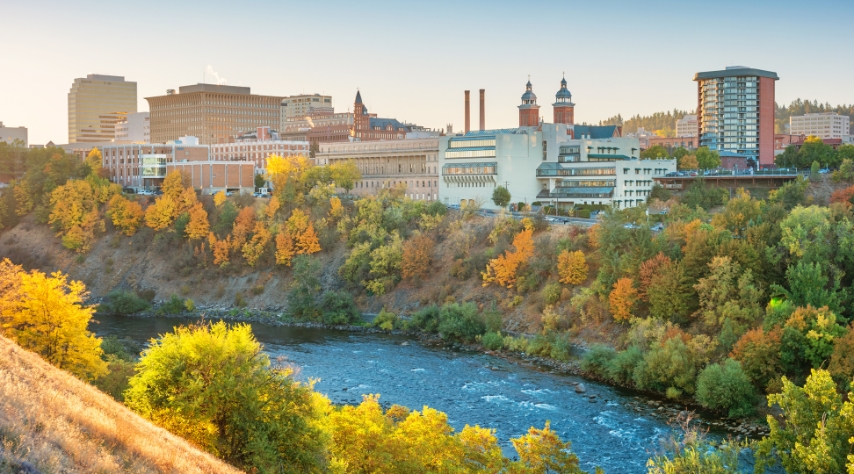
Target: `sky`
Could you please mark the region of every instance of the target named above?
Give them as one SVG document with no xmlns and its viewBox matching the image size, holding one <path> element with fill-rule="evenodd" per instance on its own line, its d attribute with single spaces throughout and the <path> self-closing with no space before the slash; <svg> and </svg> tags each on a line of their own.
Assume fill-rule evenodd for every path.
<svg viewBox="0 0 854 474">
<path fill-rule="evenodd" d="M 0 120 L 8 126 L 28 126 L 30 143 L 67 143 L 67 95 L 73 80 L 92 73 L 118 75 L 138 83 L 138 111 L 148 111 L 147 97 L 165 94 L 165 90 L 216 79 L 205 71 L 209 66 L 230 85 L 249 86 L 253 93 L 282 96 L 304 93 L 330 94 L 337 111 L 351 110 L 357 87 L 371 112 L 433 128 L 463 128 L 463 90 L 472 90 L 472 126 L 478 125 L 478 89 L 486 89 L 486 128 L 516 127 L 519 104 L 529 75 L 546 121 L 551 121 L 551 105 L 564 72 L 574 99 L 576 122 L 594 123 L 620 113 L 624 118 L 677 108 L 691 110 L 697 106 L 694 73 L 739 65 L 778 72 L 776 101 L 783 104 L 802 97 L 837 104 L 854 102 L 854 40 L 850 30 L 854 14 L 854 1 L 720 0 L 713 2 L 659 1 L 419 1 L 202 1 L 4 0 L 0 42 L 3 52 L 0 74 Z"/>
</svg>

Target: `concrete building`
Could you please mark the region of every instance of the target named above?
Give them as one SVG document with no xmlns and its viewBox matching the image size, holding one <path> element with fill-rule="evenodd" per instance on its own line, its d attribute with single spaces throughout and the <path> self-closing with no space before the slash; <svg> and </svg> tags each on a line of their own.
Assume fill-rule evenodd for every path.
<svg viewBox="0 0 854 474">
<path fill-rule="evenodd" d="M 360 196 L 376 194 L 382 189 L 401 185 L 406 185 L 405 195 L 413 199 L 432 201 L 438 199 L 438 155 L 440 138 L 438 136 L 419 138 L 416 133 L 404 140 L 384 140 L 364 142 L 320 143 L 315 162 L 319 165 L 329 165 L 341 161 L 352 160 L 361 172 L 362 178 L 351 192 Z"/>
<path fill-rule="evenodd" d="M 698 133 L 698 124 L 697 115 L 690 114 L 684 116 L 676 121 L 676 125 L 675 128 L 677 137 L 696 137 Z"/>
<path fill-rule="evenodd" d="M 197 136 L 202 144 L 231 143 L 241 133 L 246 130 L 266 126 L 274 129 L 279 126 L 280 105 L 283 98 L 279 96 L 266 96 L 251 94 L 250 88 L 209 84 L 199 84 L 180 87 L 177 93 L 172 89 L 167 90 L 167 95 L 145 98 L 149 102 L 151 130 L 151 143 L 164 143 L 185 136 Z"/>
<path fill-rule="evenodd" d="M 124 119 L 116 124 L 114 143 L 136 143 L 145 144 L 150 143 L 150 116 L 149 112 L 139 112 L 128 114 Z"/>
<path fill-rule="evenodd" d="M 761 167 L 774 166 L 774 142 L 775 82 L 780 78 L 773 72 L 739 66 L 732 66 L 722 70 L 696 73 L 694 79 L 698 85 L 698 131 L 700 140 L 699 145 L 718 151 L 726 151 L 743 154 L 749 160 L 753 160 Z"/>
<path fill-rule="evenodd" d="M 0 122 L 0 141 L 11 144 L 17 140 L 23 142 L 23 147 L 28 147 L 28 129 L 25 127 L 11 127 L 5 126 L 1 120 Z"/>
<path fill-rule="evenodd" d="M 257 173 L 266 174 L 267 159 L 271 154 L 285 157 L 302 155 L 309 156 L 309 143 L 305 141 L 280 140 L 278 134 L 267 127 L 258 127 L 255 132 L 243 134 L 233 143 L 210 144 L 210 160 L 215 161 L 249 161 L 253 162 Z"/>
<path fill-rule="evenodd" d="M 790 117 L 790 121 L 789 134 L 795 135 L 814 136 L 824 139 L 839 139 L 850 134 L 850 118 L 847 116 L 842 116 L 834 112 L 829 112 L 825 113 L 816 113 Z"/>
<path fill-rule="evenodd" d="M 538 111 L 535 95 L 529 80 L 519 108 L 519 128 L 475 131 L 460 135 L 440 137 L 438 145 L 439 199 L 446 204 L 478 203 L 486 208 L 497 209 L 490 197 L 498 185 L 507 187 L 514 202 L 550 204 L 565 209 L 578 205 L 601 204 L 622 208 L 633 207 L 646 200 L 653 186 L 653 178 L 676 170 L 676 160 L 639 160 L 640 145 L 637 138 L 620 137 L 620 127 L 576 125 L 572 123 L 534 123 L 534 111 Z M 571 101 L 563 80 L 555 102 L 560 108 Z M 568 122 L 573 121 L 574 110 L 564 110 L 555 111 L 554 116 Z"/>
<path fill-rule="evenodd" d="M 102 148 L 102 166 L 107 171 L 109 179 L 125 187 L 137 190 L 154 190 L 160 187 L 167 173 L 178 170 L 190 177 L 193 187 L 207 194 L 215 193 L 224 190 L 246 193 L 254 190 L 255 163 L 251 161 L 215 161 L 210 159 L 210 146 L 201 145 L 196 137 L 183 137 L 168 144 L 110 144 Z"/>
<path fill-rule="evenodd" d="M 289 119 L 293 119 L 307 116 L 314 112 L 333 112 L 332 97 L 327 95 L 313 94 L 309 95 L 297 95 L 286 97 L 281 101 L 280 112 L 280 122 L 283 123 Z"/>
<path fill-rule="evenodd" d="M 679 148 L 679 147 L 691 150 L 698 148 L 699 140 L 695 133 L 695 136 L 662 137 L 655 135 L 650 135 L 645 137 L 645 141 L 641 144 L 641 148 L 644 150 L 656 145 L 660 145 L 666 148 Z"/>
<path fill-rule="evenodd" d="M 115 124 L 123 120 L 126 115 L 137 111 L 137 82 L 125 81 L 123 76 L 115 76 L 91 74 L 84 78 L 75 79 L 68 94 L 68 143 L 89 142 L 105 142 L 113 140 L 115 136 Z"/>
</svg>

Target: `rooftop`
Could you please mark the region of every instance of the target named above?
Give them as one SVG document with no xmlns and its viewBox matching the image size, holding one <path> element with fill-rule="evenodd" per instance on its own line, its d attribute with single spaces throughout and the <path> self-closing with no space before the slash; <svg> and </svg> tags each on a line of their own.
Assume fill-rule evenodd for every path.
<svg viewBox="0 0 854 474">
<path fill-rule="evenodd" d="M 694 81 L 705 79 L 732 77 L 754 76 L 770 78 L 775 80 L 779 80 L 777 73 L 769 71 L 740 66 L 730 66 L 724 70 L 701 72 L 696 73 L 694 77 Z"/>
<path fill-rule="evenodd" d="M 179 94 L 199 92 L 211 92 L 227 94 L 231 94 L 250 95 L 250 87 L 244 87 L 223 85 L 200 83 L 199 84 L 179 87 Z"/>
</svg>

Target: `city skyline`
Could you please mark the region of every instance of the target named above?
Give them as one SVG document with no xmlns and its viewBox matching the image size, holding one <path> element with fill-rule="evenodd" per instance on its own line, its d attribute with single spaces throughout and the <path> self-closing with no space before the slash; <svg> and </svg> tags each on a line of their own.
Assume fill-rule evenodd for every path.
<svg viewBox="0 0 854 474">
<path fill-rule="evenodd" d="M 825 30 L 828 15 L 844 17 L 854 12 L 850 2 L 822 1 L 811 3 L 811 14 L 798 15 L 788 2 L 720 3 L 713 12 L 672 2 L 589 4 L 542 1 L 522 4 L 507 2 L 469 2 L 461 6 L 446 2 L 400 6 L 391 3 L 351 4 L 333 1 L 321 5 L 259 2 L 241 8 L 247 15 L 235 15 L 230 3 L 214 2 L 175 5 L 154 1 L 142 8 L 98 1 L 79 2 L 73 5 L 48 0 L 7 5 L 9 17 L 21 18 L 0 32 L 3 43 L 16 45 L 6 56 L 6 64 L 37 64 L 6 75 L 0 88 L 0 119 L 8 125 L 29 127 L 30 143 L 67 143 L 67 96 L 73 80 L 91 74 L 119 75 L 137 83 L 138 111 L 149 110 L 145 98 L 165 94 L 165 90 L 225 78 L 228 85 L 251 87 L 253 94 L 287 96 L 305 93 L 331 94 L 336 111 L 351 110 L 357 87 L 370 110 L 429 127 L 463 129 L 463 90 L 486 90 L 486 128 L 513 127 L 517 121 L 517 107 L 529 75 L 546 121 L 551 121 L 551 105 L 564 72 L 576 106 L 575 123 L 595 123 L 620 113 L 624 117 L 675 109 L 696 109 L 695 73 L 739 65 L 778 72 L 777 103 L 786 104 L 798 98 L 841 104 L 854 101 L 850 85 L 854 64 L 839 61 L 839 48 L 815 48 L 813 43 L 798 40 L 800 33 Z M 92 35 L 115 28 L 127 28 L 128 37 L 95 42 Z M 80 25 L 72 35 L 66 25 Z"/>
</svg>

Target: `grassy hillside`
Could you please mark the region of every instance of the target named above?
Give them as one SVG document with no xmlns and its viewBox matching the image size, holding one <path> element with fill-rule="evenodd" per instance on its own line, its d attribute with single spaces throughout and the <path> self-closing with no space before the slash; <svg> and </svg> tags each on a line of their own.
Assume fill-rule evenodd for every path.
<svg viewBox="0 0 854 474">
<path fill-rule="evenodd" d="M 111 398 L 69 374 L 48 364 L 37 355 L 26 351 L 0 335 L 0 472 L 48 472 L 81 473 L 99 472 L 166 473 L 236 473 L 240 471 L 195 448 L 184 440 L 148 422 Z"/>
</svg>

